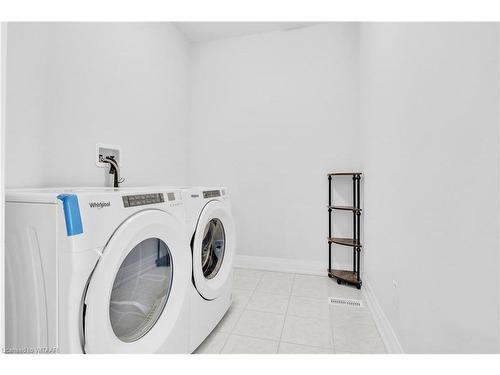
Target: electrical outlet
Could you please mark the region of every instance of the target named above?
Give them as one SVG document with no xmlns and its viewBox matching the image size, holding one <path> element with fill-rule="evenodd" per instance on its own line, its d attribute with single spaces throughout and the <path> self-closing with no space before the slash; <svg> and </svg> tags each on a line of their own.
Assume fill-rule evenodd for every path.
<svg viewBox="0 0 500 375">
<path fill-rule="evenodd" d="M 109 164 L 102 162 L 104 158 L 112 156 L 120 167 L 122 164 L 121 151 L 121 147 L 116 145 L 100 144 L 96 144 L 96 158 L 95 162 L 97 167 L 105 168 L 108 167 L 109 169 Z"/>
</svg>

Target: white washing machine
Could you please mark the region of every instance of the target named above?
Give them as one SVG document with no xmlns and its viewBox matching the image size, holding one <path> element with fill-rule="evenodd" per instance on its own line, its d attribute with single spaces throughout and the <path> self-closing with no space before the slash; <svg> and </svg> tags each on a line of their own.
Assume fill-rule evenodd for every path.
<svg viewBox="0 0 500 375">
<path fill-rule="evenodd" d="M 213 330 L 221 320 L 231 305 L 232 277 L 236 243 L 236 237 L 233 218 L 231 214 L 229 194 L 225 188 L 191 187 L 181 189 L 186 208 L 187 238 L 191 247 L 192 259 L 192 278 L 190 286 L 191 304 L 190 335 L 189 346 L 191 352 L 195 350 Z"/>
<path fill-rule="evenodd" d="M 130 189 L 83 188 L 67 189 L 9 190 L 6 194 L 6 346 L 8 352 L 114 353 L 186 353 L 190 351 L 189 346 L 191 262 L 190 249 L 185 237 L 185 209 L 180 190 L 153 188 Z"/>
</svg>

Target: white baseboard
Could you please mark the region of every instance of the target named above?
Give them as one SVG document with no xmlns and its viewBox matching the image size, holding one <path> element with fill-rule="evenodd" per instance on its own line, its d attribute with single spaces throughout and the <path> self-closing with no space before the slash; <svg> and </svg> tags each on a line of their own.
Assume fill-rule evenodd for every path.
<svg viewBox="0 0 500 375">
<path fill-rule="evenodd" d="M 256 256 L 236 255 L 235 260 L 235 266 L 237 267 L 254 269 L 279 272 L 294 273 L 317 275 L 325 276 L 327 272 L 327 265 L 323 262 L 319 262 L 303 260 L 298 260 L 283 258 L 261 257 Z"/>
<path fill-rule="evenodd" d="M 363 279 L 363 284 L 362 291 L 365 297 L 368 307 L 372 314 L 373 318 L 388 352 L 391 354 L 405 354 L 394 331 L 389 321 L 383 311 L 375 295 L 374 295 L 366 276 Z"/>
</svg>

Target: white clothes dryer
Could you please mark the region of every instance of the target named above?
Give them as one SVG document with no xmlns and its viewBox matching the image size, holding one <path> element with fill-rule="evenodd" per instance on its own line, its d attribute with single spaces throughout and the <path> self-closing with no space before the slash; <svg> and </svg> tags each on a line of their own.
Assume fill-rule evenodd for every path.
<svg viewBox="0 0 500 375">
<path fill-rule="evenodd" d="M 236 247 L 236 236 L 234 222 L 231 212 L 230 199 L 227 189 L 218 187 L 191 187 L 181 189 L 186 208 L 187 238 L 191 247 L 192 261 L 192 278 L 190 286 L 191 306 L 190 339 L 189 343 L 190 351 L 194 351 L 214 329 L 221 320 L 231 305 L 233 266 Z"/>
</svg>

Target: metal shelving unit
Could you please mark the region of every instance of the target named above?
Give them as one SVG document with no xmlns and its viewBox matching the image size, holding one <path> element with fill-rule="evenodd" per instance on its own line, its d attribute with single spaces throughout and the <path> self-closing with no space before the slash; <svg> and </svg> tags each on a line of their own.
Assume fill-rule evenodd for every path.
<svg viewBox="0 0 500 375">
<path fill-rule="evenodd" d="M 329 200 L 328 198 L 329 232 L 328 240 L 329 250 L 329 254 L 328 277 L 336 279 L 338 284 L 344 282 L 348 284 L 354 285 L 360 290 L 362 283 L 360 276 L 360 259 L 362 247 L 360 237 L 360 218 L 362 211 L 360 204 L 360 182 L 362 173 L 356 172 L 342 172 L 340 173 L 328 173 L 328 178 Z M 353 186 L 353 206 L 343 206 L 333 205 L 332 200 L 332 181 L 333 177 L 352 176 Z M 332 236 L 332 212 L 336 210 L 343 211 L 351 211 L 353 216 L 353 238 L 340 238 Z M 353 265 L 352 270 L 338 270 L 332 269 L 332 244 L 344 246 L 348 246 L 353 248 Z"/>
</svg>

